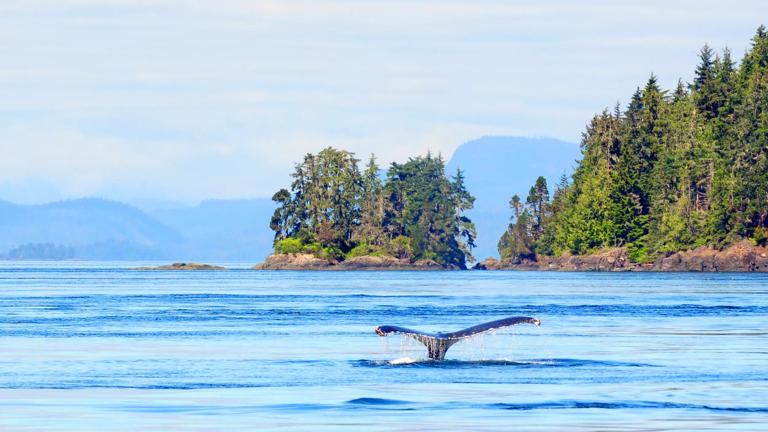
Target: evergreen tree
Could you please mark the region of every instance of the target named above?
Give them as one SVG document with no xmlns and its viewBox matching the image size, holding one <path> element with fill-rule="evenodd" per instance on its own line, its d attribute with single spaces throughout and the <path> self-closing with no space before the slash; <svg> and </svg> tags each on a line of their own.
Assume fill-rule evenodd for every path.
<svg viewBox="0 0 768 432">
<path fill-rule="evenodd" d="M 388 171 L 386 184 L 379 177 L 380 169 L 372 155 L 362 175 L 357 168 L 358 161 L 352 153 L 327 147 L 317 154 L 307 154 L 302 162 L 296 165 L 290 191 L 281 188 L 272 198 L 278 205 L 269 224 L 275 232 L 275 251 L 279 253 L 294 252 L 310 252 L 330 259 L 341 260 L 359 255 L 384 254 L 399 258 L 430 259 L 442 265 L 464 268 L 467 259 L 472 259 L 471 253 L 476 235 L 474 224 L 463 212 L 472 208 L 474 199 L 465 187 L 463 173 L 459 172 L 450 180 L 445 174 L 445 164 L 441 157 L 428 156 L 413 158 L 403 164 L 393 163 Z"/>
<path fill-rule="evenodd" d="M 549 212 L 549 193 L 545 177 L 539 176 L 534 184 L 529 191 L 526 203 L 529 207 L 532 218 L 531 236 L 535 242 L 542 236 L 544 224 Z"/>
<path fill-rule="evenodd" d="M 357 166 L 358 161 L 350 152 L 329 148 L 321 150 L 317 155 L 307 154 L 302 163 L 296 165 L 291 186 L 292 195 L 284 189 L 277 192 L 273 198 L 279 205 L 272 219 L 271 227 L 276 233 L 276 239 L 281 240 L 290 237 L 299 239 L 305 243 L 318 243 L 320 248 L 324 249 L 330 257 L 337 257 L 352 248 L 352 233 L 359 220 L 362 182 Z"/>
<path fill-rule="evenodd" d="M 464 187 L 461 173 L 451 181 L 445 176 L 443 159 L 429 154 L 425 157 L 416 157 L 403 164 L 393 163 L 389 170 L 385 191 L 390 201 L 384 224 L 392 239 L 403 237 L 407 238 L 414 257 L 430 259 L 445 265 L 452 265 L 463 268 L 471 250 L 474 245 L 474 227 L 469 219 L 461 215 L 463 211 L 470 208 L 474 200 Z"/>
<path fill-rule="evenodd" d="M 376 162 L 375 155 L 371 156 L 362 177 L 362 188 L 361 217 L 360 224 L 356 232 L 356 240 L 360 243 L 365 243 L 370 246 L 379 247 L 384 245 L 386 239 L 384 231 L 385 199 L 383 188 L 383 183 L 379 175 L 380 169 Z"/>
<path fill-rule="evenodd" d="M 272 200 L 278 205 L 271 219 L 270 227 L 275 233 L 274 240 L 275 242 L 283 240 L 292 234 L 294 227 L 292 226 L 293 218 L 293 212 L 290 192 L 286 189 L 281 189 L 273 195 Z"/>
<path fill-rule="evenodd" d="M 706 44 L 701 50 L 693 81 L 687 89 L 680 80 L 669 98 L 652 74 L 644 87 L 635 91 L 624 113 L 617 109 L 594 116 L 582 138 L 582 156 L 570 182 L 561 181 L 550 205 L 551 215 L 537 219 L 534 189 L 525 208 L 513 208 L 514 220 L 498 244 L 503 257 L 520 256 L 528 250 L 541 254 L 588 253 L 606 247 L 627 246 L 633 261 L 651 261 L 661 255 L 700 245 L 722 247 L 748 237 L 760 244 L 768 243 L 768 35 L 762 25 L 752 40 L 752 46 L 737 68 L 727 48 L 719 56 Z M 530 218 L 528 232 L 536 241 L 529 247 L 523 227 L 527 211 Z"/>
<path fill-rule="evenodd" d="M 534 240 L 531 234 L 532 217 L 528 209 L 522 202 L 518 195 L 513 195 L 509 203 L 510 207 L 513 211 L 513 216 L 507 230 L 502 236 L 498 244 L 498 249 L 502 259 L 510 259 L 518 262 L 522 260 L 529 260 L 534 258 L 534 254 L 533 250 Z"/>
</svg>

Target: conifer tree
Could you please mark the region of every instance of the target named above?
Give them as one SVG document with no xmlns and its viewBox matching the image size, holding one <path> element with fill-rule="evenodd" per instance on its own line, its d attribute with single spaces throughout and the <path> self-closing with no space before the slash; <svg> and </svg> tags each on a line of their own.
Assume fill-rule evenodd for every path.
<svg viewBox="0 0 768 432">
<path fill-rule="evenodd" d="M 768 241 L 768 37 L 762 25 L 753 38 L 751 47 L 737 67 L 727 48 L 717 55 L 707 44 L 701 49 L 693 80 L 687 89 L 680 80 L 669 97 L 652 74 L 643 88 L 635 90 L 625 111 L 604 112 L 592 119 L 581 139 L 582 156 L 570 182 L 560 182 L 550 206 L 551 216 L 541 219 L 542 231 L 531 248 L 539 254 L 588 253 L 606 247 L 627 246 L 633 261 L 651 261 L 662 255 L 701 245 L 723 247 L 746 238 L 763 245 Z M 527 210 L 532 218 L 531 226 L 538 225 L 530 198 L 527 209 L 514 209 L 514 221 L 499 243 L 503 256 L 519 255 L 521 220 Z"/>
</svg>

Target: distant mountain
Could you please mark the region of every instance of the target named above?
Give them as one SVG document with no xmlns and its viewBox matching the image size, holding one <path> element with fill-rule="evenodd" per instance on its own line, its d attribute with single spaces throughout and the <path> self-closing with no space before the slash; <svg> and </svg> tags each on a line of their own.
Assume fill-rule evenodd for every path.
<svg viewBox="0 0 768 432">
<path fill-rule="evenodd" d="M 52 243 L 26 243 L 10 251 L 3 257 L 12 260 L 58 260 L 75 259 L 75 254 L 74 248 L 66 246 L 57 245 Z"/>
<path fill-rule="evenodd" d="M 0 257 L 19 259 L 100 259 L 104 260 L 157 259 L 181 261 L 262 261 L 271 251 L 273 233 L 268 226 L 275 204 L 268 198 L 233 200 L 209 200 L 192 207 L 173 203 L 170 208 L 142 211 L 130 205 L 102 199 L 87 198 L 36 205 L 23 205 L 0 201 Z M 569 174 L 580 155 L 579 145 L 552 139 L 509 137 L 485 137 L 460 145 L 447 165 L 449 175 L 459 168 L 464 170 L 468 189 L 477 198 L 470 216 L 476 223 L 479 234 L 475 255 L 479 259 L 497 255 L 496 244 L 507 225 L 510 214 L 507 204 L 511 195 L 517 193 L 524 199 L 537 176 L 545 175 L 553 192 L 557 179 L 564 173 Z"/>
<path fill-rule="evenodd" d="M 22 256 L 26 258 L 36 258 L 28 254 L 40 251 L 41 258 L 49 257 L 54 247 L 73 248 L 75 258 L 88 259 L 159 259 L 167 257 L 166 250 L 172 245 L 180 242 L 182 238 L 179 233 L 164 225 L 145 213 L 129 205 L 102 199 L 89 198 L 63 201 L 39 205 L 23 205 L 0 201 L 0 253 L 12 250 L 11 256 Z M 46 248 L 35 247 L 36 244 L 51 244 Z"/>
<path fill-rule="evenodd" d="M 179 232 L 186 239 L 175 248 L 176 256 L 199 260 L 235 260 L 260 261 L 270 254 L 272 247 L 273 232 L 269 229 L 269 223 L 276 204 L 269 198 L 228 200 L 207 200 L 194 207 L 165 209 L 150 212 L 157 220 Z"/>
<path fill-rule="evenodd" d="M 184 207 L 156 210 L 148 214 L 130 205 L 102 199 L 86 198 L 39 205 L 23 205 L 0 201 L 0 259 L 59 259 L 134 260 L 153 259 L 178 260 L 261 261 L 271 252 L 272 233 L 268 225 L 275 204 L 269 199 L 225 200 L 209 200 L 192 207 Z"/>
<path fill-rule="evenodd" d="M 476 258 L 483 259 L 489 256 L 498 256 L 496 245 L 499 238 L 507 227 L 511 213 L 507 203 L 513 194 L 517 194 L 525 201 L 529 190 L 538 176 L 543 175 L 547 180 L 550 192 L 554 192 L 554 187 L 562 174 L 570 175 L 581 155 L 579 145 L 554 139 L 496 136 L 489 136 L 470 141 L 458 147 L 446 167 L 447 173 L 452 175 L 458 167 L 464 171 L 468 190 L 476 197 L 475 208 L 468 213 L 478 229 L 478 246 L 474 252 Z"/>
</svg>

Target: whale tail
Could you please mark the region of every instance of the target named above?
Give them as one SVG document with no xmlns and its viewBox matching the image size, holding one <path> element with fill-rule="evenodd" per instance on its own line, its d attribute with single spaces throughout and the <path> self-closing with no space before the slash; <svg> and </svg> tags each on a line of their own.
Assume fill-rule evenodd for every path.
<svg viewBox="0 0 768 432">
<path fill-rule="evenodd" d="M 484 332 L 496 329 L 521 324 L 533 324 L 538 326 L 542 323 L 538 318 L 519 316 L 506 318 L 485 323 L 454 332 L 448 333 L 428 333 L 403 327 L 386 325 L 376 327 L 375 332 L 380 336 L 385 336 L 391 333 L 397 333 L 405 335 L 414 339 L 420 342 L 426 346 L 429 358 L 435 360 L 443 360 L 448 349 L 453 345 L 461 340 L 475 335 Z"/>
</svg>

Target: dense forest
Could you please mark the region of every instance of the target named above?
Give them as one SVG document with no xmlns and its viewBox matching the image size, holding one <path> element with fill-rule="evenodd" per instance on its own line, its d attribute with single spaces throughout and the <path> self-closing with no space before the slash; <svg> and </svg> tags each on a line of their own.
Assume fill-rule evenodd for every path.
<svg viewBox="0 0 768 432">
<path fill-rule="evenodd" d="M 562 177 L 551 198 L 545 178 L 538 178 L 524 203 L 518 195 L 511 198 L 512 222 L 498 243 L 501 257 L 516 260 L 535 259 L 536 255 L 584 254 L 611 247 L 627 247 L 633 262 L 648 262 L 671 252 L 704 245 L 722 248 L 745 238 L 764 246 L 768 237 L 768 33 L 761 25 L 741 62 L 736 65 L 728 48 L 717 54 L 707 45 L 702 47 L 692 83 L 685 85 L 680 80 L 674 90 L 662 90 L 653 75 L 632 96 L 626 109 L 606 110 L 593 118 L 583 135 L 581 146 L 583 155 L 571 179 Z"/>
<path fill-rule="evenodd" d="M 383 181 L 373 155 L 362 171 L 358 168 L 359 160 L 350 152 L 327 147 L 316 154 L 307 154 L 302 162 L 296 165 L 290 190 L 281 188 L 272 198 L 278 205 L 270 225 L 275 234 L 274 247 L 276 253 L 311 253 L 330 260 L 340 261 L 362 255 L 385 255 L 412 260 L 427 259 L 447 267 L 465 268 L 465 262 L 470 258 L 476 235 L 474 225 L 462 212 L 472 208 L 474 199 L 465 188 L 463 174 L 459 171 L 451 178 L 446 177 L 444 160 L 440 157 L 428 156 L 412 158 L 402 164 L 392 162 Z"/>
</svg>

